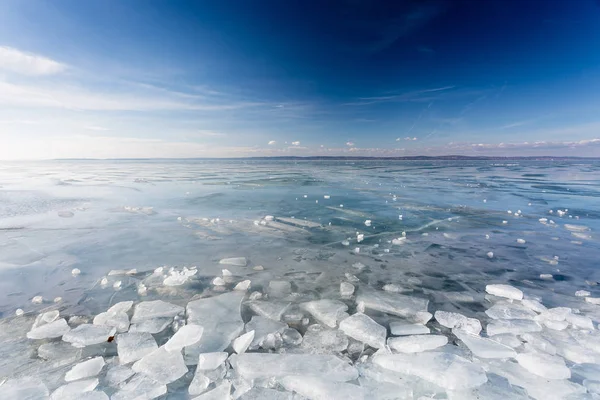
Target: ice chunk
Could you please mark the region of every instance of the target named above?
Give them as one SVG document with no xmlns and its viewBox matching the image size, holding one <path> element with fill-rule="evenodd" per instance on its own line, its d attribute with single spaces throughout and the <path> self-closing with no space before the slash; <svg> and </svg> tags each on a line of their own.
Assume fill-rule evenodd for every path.
<svg viewBox="0 0 600 400">
<path fill-rule="evenodd" d="M 247 332 L 255 331 L 254 338 L 250 345 L 250 349 L 255 349 L 263 346 L 263 343 L 269 334 L 282 333 L 288 326 L 287 324 L 270 319 L 260 316 L 253 316 L 251 320 L 246 324 L 245 328 Z"/>
<path fill-rule="evenodd" d="M 75 347 L 83 347 L 95 344 L 103 343 L 107 341 L 109 337 L 114 336 L 116 332 L 116 328 L 108 326 L 86 324 L 82 324 L 63 335 L 63 341 L 69 342 Z"/>
<path fill-rule="evenodd" d="M 572 372 L 586 379 L 593 380 L 597 380 L 600 375 L 600 364 L 581 363 L 581 364 L 575 365 L 571 367 Z"/>
<path fill-rule="evenodd" d="M 448 391 L 447 394 L 449 400 L 531 400 L 524 389 L 511 386 L 505 378 L 495 375 L 488 376 L 488 382 L 476 388 L 457 391 Z M 424 398 L 421 400 L 429 400 Z"/>
<path fill-rule="evenodd" d="M 357 304 L 362 305 L 366 309 L 370 309 L 387 313 L 398 316 L 405 317 L 413 316 L 419 312 L 423 311 L 427 311 L 428 300 L 416 297 L 412 297 L 400 294 L 378 291 L 361 291 L 358 295 L 356 299 Z"/>
<path fill-rule="evenodd" d="M 480 386 L 488 380 L 486 374 L 482 368 L 464 358 L 454 354 L 439 352 L 427 352 L 418 354 L 383 354 L 375 355 L 373 359 L 374 363 L 386 369 L 404 374 L 416 376 L 438 386 L 450 390 L 457 390 L 470 388 Z"/>
<path fill-rule="evenodd" d="M 204 333 L 198 343 L 185 349 L 187 362 L 196 362 L 199 353 L 209 352 L 222 351 L 229 346 L 232 341 L 243 331 L 244 325 L 240 312 L 242 300 L 245 294 L 242 292 L 235 291 L 208 298 L 202 299 L 189 302 L 187 306 L 188 324 L 196 324 L 204 327 Z"/>
<path fill-rule="evenodd" d="M 494 257 L 494 253 L 491 251 L 486 254 L 488 258 L 492 258 Z"/>
<path fill-rule="evenodd" d="M 340 285 L 340 295 L 346 297 L 346 296 L 350 296 L 354 293 L 355 287 L 354 285 L 348 282 L 341 282 Z"/>
<path fill-rule="evenodd" d="M 270 281 L 268 287 L 267 291 L 269 295 L 273 298 L 282 298 L 288 296 L 291 292 L 291 284 L 289 281 L 277 280 L 273 280 L 275 281 Z"/>
<path fill-rule="evenodd" d="M 297 330 L 292 328 L 288 328 L 283 331 L 281 335 L 282 337 L 283 342 L 287 345 L 296 346 L 301 344 L 303 340 L 302 336 Z"/>
<path fill-rule="evenodd" d="M 443 326 L 452 329 L 457 329 L 477 335 L 481 332 L 482 328 L 481 324 L 479 320 L 474 318 L 469 318 L 461 314 L 453 312 L 440 311 L 436 311 L 434 315 L 435 319 Z"/>
<path fill-rule="evenodd" d="M 132 379 L 120 388 L 120 390 L 111 396 L 111 400 L 136 400 L 138 399 L 149 400 L 157 398 L 167 393 L 167 389 L 166 385 L 161 384 L 142 374 L 136 374 Z"/>
<path fill-rule="evenodd" d="M 145 332 L 153 334 L 159 333 L 165 330 L 173 320 L 173 318 L 155 318 L 142 321 L 139 323 L 131 325 L 129 332 Z"/>
<path fill-rule="evenodd" d="M 542 328 L 537 322 L 530 320 L 495 320 L 486 326 L 486 331 L 488 336 L 492 336 L 500 334 L 508 333 L 517 334 L 517 335 L 530 332 L 538 332 L 542 330 Z"/>
<path fill-rule="evenodd" d="M 347 335 L 372 347 L 377 348 L 384 347 L 387 334 L 386 328 L 382 326 L 366 315 L 365 314 L 357 313 L 341 321 L 339 328 Z"/>
<path fill-rule="evenodd" d="M 583 315 L 573 314 L 571 313 L 566 316 L 566 322 L 570 323 L 572 325 L 577 328 L 587 330 L 594 330 L 594 326 L 592 320 L 588 317 Z"/>
<path fill-rule="evenodd" d="M 150 333 L 142 332 L 131 332 L 118 335 L 116 339 L 117 343 L 117 348 L 120 364 L 127 364 L 138 360 L 158 349 L 158 347 L 154 338 Z"/>
<path fill-rule="evenodd" d="M 542 320 L 543 325 L 550 329 L 554 330 L 561 331 L 567 328 L 569 324 L 568 322 L 564 321 L 544 320 Z"/>
<path fill-rule="evenodd" d="M 91 359 L 77 364 L 66 373 L 65 377 L 65 381 L 69 382 L 98 375 L 100 371 L 101 371 L 105 364 L 103 357 L 99 356 Z"/>
<path fill-rule="evenodd" d="M 0 385 L 0 399 L 5 400 L 48 400 L 49 392 L 45 384 L 40 379 L 32 377 L 23 377 L 23 378 L 7 380 L 7 381 Z"/>
<path fill-rule="evenodd" d="M 255 331 L 251 330 L 237 338 L 233 341 L 232 346 L 235 352 L 238 354 L 244 353 L 250 345 L 254 340 L 255 335 Z"/>
<path fill-rule="evenodd" d="M 411 336 L 405 336 L 389 338 L 387 343 L 390 348 L 398 352 L 405 353 L 417 353 L 438 348 L 447 344 L 448 340 L 446 336 L 442 335 L 413 335 Z"/>
<path fill-rule="evenodd" d="M 552 321 L 564 321 L 569 313 L 570 315 L 572 311 L 571 308 L 563 307 L 556 307 L 554 308 L 548 309 L 540 314 L 536 320 L 539 321 L 549 320 Z"/>
<path fill-rule="evenodd" d="M 540 334 L 530 333 L 526 333 L 520 336 L 527 344 L 531 346 L 535 349 L 552 355 L 556 354 L 556 347 L 551 343 L 547 340 L 540 336 Z M 496 339 L 496 337 L 493 338 Z"/>
<path fill-rule="evenodd" d="M 586 297 L 585 296 L 585 301 L 591 304 L 598 305 L 600 305 L 600 298 Z"/>
<path fill-rule="evenodd" d="M 542 353 L 523 353 L 516 356 L 517 362 L 525 369 L 534 374 L 547 379 L 569 379 L 571 375 L 569 368 L 565 365 L 564 360 L 560 357 Z"/>
<path fill-rule="evenodd" d="M 430 313 L 426 311 L 419 311 L 414 315 L 410 317 L 409 318 L 411 322 L 424 325 L 430 321 L 433 317 L 434 316 Z"/>
<path fill-rule="evenodd" d="M 320 354 L 327 354 L 345 351 L 349 343 L 347 336 L 339 330 L 330 330 L 318 324 L 315 324 L 308 327 L 302 341 L 301 347 L 305 353 Z"/>
<path fill-rule="evenodd" d="M 241 395 L 237 400 L 294 400 L 294 396 L 290 392 L 278 391 L 278 390 L 259 387 L 254 387 Z"/>
<path fill-rule="evenodd" d="M 279 354 L 257 353 L 246 353 L 238 355 L 232 366 L 245 380 L 260 379 L 279 378 L 292 375 L 302 375 L 319 377 L 333 381 L 343 382 L 353 380 L 358 377 L 358 371 L 350 363 L 339 358 L 333 355 L 322 355 L 316 354 L 312 355 L 300 354 Z"/>
<path fill-rule="evenodd" d="M 224 279 L 220 277 L 217 277 L 213 279 L 212 284 L 215 286 L 225 286 L 226 284 L 225 280 Z"/>
<path fill-rule="evenodd" d="M 220 259 L 219 264 L 229 265 L 236 266 L 245 267 L 247 264 L 247 259 L 244 257 L 236 257 L 232 258 Z"/>
<path fill-rule="evenodd" d="M 590 332 L 575 330 L 571 330 L 570 334 L 580 345 L 596 352 L 600 353 L 600 333 L 597 331 Z"/>
<path fill-rule="evenodd" d="M 428 334 L 430 333 L 430 329 L 424 325 L 407 323 L 406 322 L 392 321 L 390 324 L 390 330 L 392 335 L 400 336 L 413 335 Z"/>
<path fill-rule="evenodd" d="M 499 343 L 503 344 L 512 348 L 516 348 L 522 345 L 523 343 L 515 335 L 509 334 L 498 334 L 500 335 L 494 335 L 493 340 Z"/>
<path fill-rule="evenodd" d="M 202 370 L 197 369 L 191 382 L 188 388 L 188 393 L 191 395 L 197 395 L 203 393 L 207 389 L 211 382 L 209 378 L 204 374 Z"/>
<path fill-rule="evenodd" d="M 511 348 L 493 340 L 475 335 L 456 329 L 452 331 L 469 349 L 476 357 L 485 358 L 512 358 L 516 356 L 516 352 Z"/>
<path fill-rule="evenodd" d="M 520 290 L 512 286 L 504 284 L 490 284 L 486 286 L 486 292 L 495 296 L 509 298 L 509 299 L 520 300 L 523 298 L 523 292 Z"/>
<path fill-rule="evenodd" d="M 183 307 L 168 303 L 161 300 L 156 300 L 154 301 L 145 301 L 137 304 L 135 307 L 133 316 L 131 320 L 132 323 L 138 323 L 149 319 L 173 317 L 184 312 L 184 308 Z"/>
<path fill-rule="evenodd" d="M 81 271 L 77 268 L 73 268 L 71 272 L 73 276 L 77 276 L 80 275 Z"/>
<path fill-rule="evenodd" d="M 36 296 L 32 298 L 31 302 L 34 304 L 42 304 L 44 300 L 42 296 Z"/>
<path fill-rule="evenodd" d="M 46 324 L 53 322 L 59 318 L 59 311 L 57 310 L 53 310 L 55 311 L 51 311 L 39 314 L 36 318 L 32 327 L 32 329 L 34 329 Z"/>
<path fill-rule="evenodd" d="M 551 274 L 540 274 L 540 279 L 551 280 L 553 279 L 553 275 Z"/>
<path fill-rule="evenodd" d="M 317 321 L 331 328 L 335 328 L 338 322 L 348 316 L 347 312 L 348 306 L 340 301 L 327 299 L 322 299 L 300 304 L 300 307 L 311 314 Z"/>
<path fill-rule="evenodd" d="M 521 244 L 525 244 L 526 242 L 526 240 L 521 238 L 519 238 L 515 241 L 517 241 L 517 243 Z"/>
<path fill-rule="evenodd" d="M 26 334 L 27 338 L 32 339 L 44 339 L 57 338 L 62 336 L 66 334 L 71 330 L 64 318 L 62 318 L 57 320 L 50 323 L 45 324 L 33 329 Z"/>
<path fill-rule="evenodd" d="M 61 386 L 54 391 L 50 397 L 50 400 L 62 400 L 71 398 L 75 399 L 83 393 L 93 391 L 97 387 L 99 382 L 97 378 L 88 379 L 77 381 Z"/>
<path fill-rule="evenodd" d="M 289 307 L 291 303 L 276 302 L 272 302 L 256 300 L 246 303 L 252 311 L 261 316 L 272 319 L 277 321 L 281 320 L 282 315 Z"/>
<path fill-rule="evenodd" d="M 198 359 L 197 369 L 206 370 L 213 370 L 217 368 L 223 364 L 228 357 L 228 353 L 224 352 L 213 352 L 211 353 L 203 353 L 199 355 L 199 361 Z"/>
<path fill-rule="evenodd" d="M 201 338 L 203 334 L 204 328 L 201 326 L 193 324 L 189 324 L 182 327 L 168 340 L 164 346 L 165 350 L 171 352 L 176 351 L 180 351 L 184 347 L 190 346 L 196 344 Z"/>
<path fill-rule="evenodd" d="M 230 382 L 225 381 L 220 384 L 215 388 L 191 400 L 230 400 L 231 398 L 230 391 L 231 393 L 231 386 L 232 386 Z"/>
<path fill-rule="evenodd" d="M 364 388 L 353 384 L 338 382 L 333 382 L 329 380 L 313 376 L 287 376 L 279 380 L 286 390 L 293 391 L 306 398 L 311 400 L 330 399 L 365 400 L 367 397 Z"/>
<path fill-rule="evenodd" d="M 106 375 L 105 380 L 108 385 L 112 387 L 118 387 L 122 383 L 129 379 L 130 377 L 134 375 L 134 371 L 130 368 L 123 365 L 116 365 L 108 369 Z"/>
<path fill-rule="evenodd" d="M 239 291 L 245 291 L 249 290 L 251 283 L 251 281 L 249 280 L 245 280 L 240 282 L 234 287 L 234 290 Z"/>
<path fill-rule="evenodd" d="M 15 313 L 16 316 L 22 316 L 24 314 L 24 310 L 23 310 L 19 308 L 19 309 L 16 310 Z"/>
<path fill-rule="evenodd" d="M 485 312 L 490 318 L 495 319 L 534 319 L 537 315 L 535 312 L 519 304 L 515 304 L 500 302 L 495 304 Z"/>
<path fill-rule="evenodd" d="M 132 369 L 136 372 L 141 373 L 161 384 L 168 384 L 182 377 L 188 370 L 185 364 L 182 356 L 180 352 L 169 352 L 163 346 L 148 354 L 138 361 L 133 364 Z"/>
<path fill-rule="evenodd" d="M 538 313 L 542 313 L 548 309 L 542 304 L 538 301 L 533 299 L 522 299 L 521 304 L 529 309 Z"/>
<path fill-rule="evenodd" d="M 114 312 L 116 313 L 108 312 L 104 312 L 97 315 L 93 320 L 93 325 L 100 325 L 117 328 L 116 329 L 117 332 L 126 332 L 129 328 L 129 319 L 128 315 L 124 312 Z"/>
<path fill-rule="evenodd" d="M 78 360 L 81 356 L 82 350 L 75 348 L 69 344 L 64 342 L 51 342 L 49 343 L 44 343 L 38 348 L 37 353 L 39 357 L 45 360 L 51 361 L 52 365 L 59 366 L 71 364 Z"/>
<path fill-rule="evenodd" d="M 580 297 L 586 297 L 591 295 L 592 294 L 588 291 L 584 290 L 579 290 L 575 292 L 575 296 Z"/>
</svg>

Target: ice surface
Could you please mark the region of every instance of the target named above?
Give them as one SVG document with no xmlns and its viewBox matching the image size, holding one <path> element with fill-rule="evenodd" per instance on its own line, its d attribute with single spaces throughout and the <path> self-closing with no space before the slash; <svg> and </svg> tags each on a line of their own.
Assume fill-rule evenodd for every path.
<svg viewBox="0 0 600 400">
<path fill-rule="evenodd" d="M 329 329 L 318 324 L 315 324 L 308 327 L 302 341 L 301 347 L 304 353 L 323 354 L 328 354 L 345 351 L 349 344 L 348 338 L 342 331 L 334 329 Z"/>
<path fill-rule="evenodd" d="M 51 311 L 39 314 L 36 318 L 32 327 L 32 329 L 34 329 L 46 324 L 50 323 L 58 319 L 59 317 L 59 311 L 57 310 L 53 310 L 55 311 Z"/>
<path fill-rule="evenodd" d="M 259 387 L 254 387 L 240 396 L 237 400 L 293 400 L 293 394 L 289 392 L 280 391 L 278 390 Z"/>
<path fill-rule="evenodd" d="M 203 327 L 198 325 L 193 324 L 189 324 L 180 328 L 167 342 L 164 346 L 165 350 L 171 352 L 176 351 L 180 351 L 182 348 L 196 344 L 201 339 L 204 329 Z"/>
<path fill-rule="evenodd" d="M 133 316 L 131 320 L 132 323 L 139 323 L 151 319 L 173 317 L 184 312 L 184 308 L 183 307 L 168 303 L 161 300 L 156 300 L 154 301 L 147 301 L 139 303 L 135 306 Z"/>
<path fill-rule="evenodd" d="M 512 348 L 493 340 L 475 335 L 456 329 L 452 331 L 469 349 L 476 357 L 485 358 L 514 358 L 517 354 Z"/>
<path fill-rule="evenodd" d="M 267 292 L 271 298 L 282 298 L 288 296 L 291 292 L 291 284 L 289 281 L 279 280 L 270 281 L 267 290 Z"/>
<path fill-rule="evenodd" d="M 158 349 L 158 346 L 154 338 L 150 333 L 142 332 L 128 332 L 117 336 L 116 340 L 117 344 L 117 348 L 120 364 L 128 364 L 138 360 Z"/>
<path fill-rule="evenodd" d="M 479 386 L 487 382 L 487 378 L 486 374 L 482 368 L 464 358 L 454 354 L 439 352 L 428 352 L 417 354 L 395 354 L 389 355 L 385 354 L 375 355 L 373 359 L 374 363 L 389 370 L 409 375 L 414 375 L 431 383 L 449 390 L 457 390 L 470 388 Z"/>
<path fill-rule="evenodd" d="M 413 335 L 428 334 L 430 333 L 430 329 L 424 325 L 407 323 L 406 322 L 392 321 L 390 324 L 390 330 L 392 335 L 400 336 Z"/>
<path fill-rule="evenodd" d="M 118 333 L 125 332 L 129 329 L 129 319 L 128 315 L 124 312 L 105 312 L 97 315 L 93 320 L 93 325 L 102 325 L 115 328 Z"/>
<path fill-rule="evenodd" d="M 62 395 L 59 400 L 109 400 L 108 395 L 102 391 L 96 390 L 95 391 L 91 391 L 80 393 L 76 393 L 68 395 Z"/>
<path fill-rule="evenodd" d="M 105 364 L 103 357 L 96 357 L 89 360 L 77 364 L 68 371 L 65 376 L 65 381 L 69 382 L 98 375 L 104 366 Z"/>
<path fill-rule="evenodd" d="M 0 399 L 5 400 L 48 400 L 49 392 L 46 386 L 40 379 L 32 377 L 25 377 L 23 378 L 8 380 L 0 385 Z"/>
<path fill-rule="evenodd" d="M 131 324 L 129 332 L 144 332 L 148 333 L 155 334 L 159 333 L 163 331 L 173 322 L 173 318 L 156 318 L 152 319 L 148 319 L 136 324 Z"/>
<path fill-rule="evenodd" d="M 87 324 L 82 324 L 63 335 L 62 340 L 70 343 L 76 347 L 82 347 L 107 342 L 108 338 L 116 334 L 116 328 L 108 326 L 104 326 Z"/>
<path fill-rule="evenodd" d="M 81 356 L 82 351 L 64 342 L 52 342 L 48 343 L 45 343 L 38 347 L 37 353 L 39 357 L 45 360 L 51 361 L 53 365 L 58 366 L 71 364 L 78 360 Z"/>
<path fill-rule="evenodd" d="M 387 343 L 390 348 L 398 352 L 405 353 L 416 353 L 435 349 L 445 345 L 448 343 L 448 338 L 443 335 L 413 335 L 411 336 L 405 336 L 389 338 Z"/>
<path fill-rule="evenodd" d="M 263 346 L 266 339 L 269 334 L 281 334 L 288 326 L 287 324 L 260 316 L 253 316 L 251 320 L 246 324 L 245 328 L 247 332 L 254 331 L 254 337 L 250 345 L 250 349 L 255 349 Z"/>
<path fill-rule="evenodd" d="M 327 399 L 332 399 L 363 400 L 367 399 L 364 389 L 362 387 L 352 384 L 340 382 L 333 382 L 329 380 L 313 376 L 286 376 L 279 380 L 284 388 L 290 391 L 293 391 L 308 399 L 314 400 Z"/>
<path fill-rule="evenodd" d="M 246 303 L 252 311 L 261 316 L 272 319 L 277 321 L 281 320 L 283 314 L 289 307 L 292 303 L 287 302 L 263 301 L 259 300 L 248 302 Z"/>
<path fill-rule="evenodd" d="M 566 367 L 564 360 L 560 357 L 542 353 L 522 353 L 516 356 L 517 362 L 525 369 L 534 374 L 547 379 L 567 379 L 571 377 L 570 369 Z"/>
<path fill-rule="evenodd" d="M 62 318 L 57 320 L 50 323 L 45 324 L 33 329 L 27 333 L 27 338 L 32 339 L 44 339 L 57 338 L 62 336 L 66 334 L 71 330 L 64 318 Z"/>
<path fill-rule="evenodd" d="M 479 320 L 474 318 L 469 318 L 461 314 L 453 312 L 439 311 L 435 311 L 434 318 L 443 326 L 452 329 L 458 329 L 477 335 L 481 332 L 482 328 L 481 324 Z"/>
<path fill-rule="evenodd" d="M 161 384 L 168 384 L 182 377 L 188 370 L 184 362 L 183 357 L 180 352 L 169 352 L 163 347 L 161 347 L 156 350 L 148 354 L 138 361 L 133 364 L 132 368 L 135 372 L 143 374 L 155 381 Z"/>
<path fill-rule="evenodd" d="M 514 349 L 522 345 L 523 343 L 518 337 L 512 334 L 498 334 L 493 337 L 493 340 L 497 342 L 505 345 Z"/>
<path fill-rule="evenodd" d="M 105 378 L 107 384 L 112 387 L 118 387 L 119 385 L 127 380 L 135 374 L 133 370 L 127 366 L 121 365 L 115 365 L 111 367 L 110 366 L 107 372 Z"/>
<path fill-rule="evenodd" d="M 580 297 L 586 297 L 591 295 L 592 294 L 588 291 L 584 290 L 579 290 L 575 292 L 575 296 Z"/>
<path fill-rule="evenodd" d="M 495 304 L 491 307 L 485 312 L 490 318 L 495 319 L 534 319 L 538 314 L 526 307 L 519 304 L 513 303 L 508 303 L 500 302 Z"/>
<path fill-rule="evenodd" d="M 149 400 L 157 398 L 167 393 L 167 389 L 166 385 L 161 384 L 142 374 L 136 374 L 127 383 L 120 387 L 120 390 L 111 396 L 111 400 Z"/>
<path fill-rule="evenodd" d="M 529 309 L 538 313 L 542 313 L 548 309 L 542 304 L 539 301 L 531 299 L 522 299 L 521 304 Z"/>
<path fill-rule="evenodd" d="M 344 382 L 353 380 L 358 377 L 358 371 L 350 363 L 332 355 L 279 354 L 253 353 L 245 353 L 237 356 L 236 362 L 232 364 L 235 370 L 245 379 L 258 379 L 279 378 L 295 375 L 301 375 L 318 377 L 333 381 Z"/>
<path fill-rule="evenodd" d="M 427 311 L 428 300 L 416 297 L 412 297 L 400 294 L 377 291 L 365 291 L 360 292 L 357 296 L 356 300 L 357 304 L 362 304 L 364 308 L 388 313 L 396 316 L 407 317 L 413 316 L 419 312 L 423 311 Z"/>
<path fill-rule="evenodd" d="M 331 328 L 335 328 L 340 320 L 341 320 L 348 316 L 346 312 L 348 308 L 346 304 L 336 300 L 322 299 L 300 304 L 300 307 L 311 314 L 317 321 Z"/>
<path fill-rule="evenodd" d="M 229 265 L 236 266 L 245 267 L 247 264 L 247 259 L 244 257 L 233 257 L 235 258 L 230 258 L 220 259 L 219 264 Z"/>
<path fill-rule="evenodd" d="M 594 330 L 594 326 L 592 320 L 588 317 L 584 315 L 581 315 L 569 313 L 564 320 L 569 323 L 575 327 L 579 329 L 590 330 Z"/>
<path fill-rule="evenodd" d="M 228 357 L 228 353 L 224 352 L 214 352 L 210 353 L 204 353 L 199 355 L 199 361 L 198 359 L 197 369 L 206 370 L 213 370 L 223 364 Z"/>
<path fill-rule="evenodd" d="M 495 320 L 487 325 L 486 330 L 488 336 L 492 336 L 505 333 L 520 334 L 532 332 L 538 332 L 542 330 L 542 328 L 537 322 L 530 320 Z"/>
<path fill-rule="evenodd" d="M 198 395 L 206 391 L 211 382 L 209 378 L 204 374 L 202 370 L 197 369 L 191 382 L 188 388 L 188 393 L 191 395 Z"/>
<path fill-rule="evenodd" d="M 245 352 L 254 340 L 255 334 L 255 330 L 251 330 L 247 332 L 234 340 L 232 344 L 232 347 L 237 354 L 240 354 Z"/>
<path fill-rule="evenodd" d="M 350 296 L 354 293 L 355 287 L 354 285 L 348 282 L 341 282 L 340 285 L 340 295 L 343 296 Z"/>
<path fill-rule="evenodd" d="M 65 385 L 61 386 L 54 391 L 50 396 L 50 400 L 62 400 L 73 397 L 75 399 L 75 395 L 80 395 L 85 392 L 92 392 L 98 385 L 100 381 L 96 378 L 88 379 L 72 382 Z"/>
<path fill-rule="evenodd" d="M 295 346 L 299 345 L 302 343 L 303 339 L 302 335 L 295 329 L 291 328 L 288 328 L 283 331 L 281 335 L 283 342 L 288 345 Z"/>
<path fill-rule="evenodd" d="M 371 318 L 364 314 L 358 313 L 347 318 L 340 322 L 339 329 L 347 335 L 372 347 L 377 348 L 384 347 L 387 334 L 386 328 L 380 325 Z"/>
<path fill-rule="evenodd" d="M 500 297 L 504 297 L 510 299 L 519 300 L 523 299 L 523 292 L 520 290 L 512 286 L 504 284 L 490 284 L 486 286 L 486 292 L 493 295 Z"/>
<path fill-rule="evenodd" d="M 585 301 L 591 304 L 598 305 L 600 305 L 600 298 L 589 297 L 585 297 Z"/>
<path fill-rule="evenodd" d="M 230 382 L 223 382 L 215 388 L 199 396 L 192 399 L 193 400 L 230 400 L 231 398 L 230 394 L 232 386 Z"/>
</svg>

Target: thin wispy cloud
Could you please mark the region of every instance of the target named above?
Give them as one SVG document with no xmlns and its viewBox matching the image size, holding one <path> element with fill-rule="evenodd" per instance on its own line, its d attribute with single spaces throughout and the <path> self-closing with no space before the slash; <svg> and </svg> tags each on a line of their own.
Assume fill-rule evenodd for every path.
<svg viewBox="0 0 600 400">
<path fill-rule="evenodd" d="M 290 143 L 294 146 L 298 146 L 300 145 L 300 141 L 294 141 Z"/>
<path fill-rule="evenodd" d="M 390 102 L 429 102 L 438 99 L 443 93 L 456 88 L 456 86 L 453 85 L 449 86 L 445 86 L 433 88 L 429 88 L 398 94 L 394 94 L 379 96 L 374 96 L 360 97 L 354 102 L 344 103 L 344 105 L 351 106 L 369 105 Z M 434 96 L 431 94 L 437 94 Z"/>
<path fill-rule="evenodd" d="M 13 48 L 4 46 L 0 46 L 0 70 L 23 75 L 39 76 L 52 75 L 60 73 L 66 70 L 67 66 L 61 63 L 46 57 L 36 54 L 29 53 Z"/>
<path fill-rule="evenodd" d="M 109 129 L 104 127 L 98 126 L 86 126 L 85 129 L 95 131 L 109 131 Z"/>
<path fill-rule="evenodd" d="M 276 144 L 276 141 L 274 140 L 272 140 L 268 142 L 268 145 L 271 146 Z"/>
</svg>

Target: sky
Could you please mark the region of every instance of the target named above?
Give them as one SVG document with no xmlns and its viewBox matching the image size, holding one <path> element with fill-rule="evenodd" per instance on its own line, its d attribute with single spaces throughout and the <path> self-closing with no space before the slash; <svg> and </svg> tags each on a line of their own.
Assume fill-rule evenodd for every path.
<svg viewBox="0 0 600 400">
<path fill-rule="evenodd" d="M 1 0 L 0 5 L 0 159 L 304 156 L 324 155 L 335 156 L 489 155 L 502 156 L 600 156 L 600 1 L 494 0 L 317 0 L 200 0 L 196 1 L 138 0 Z"/>
</svg>

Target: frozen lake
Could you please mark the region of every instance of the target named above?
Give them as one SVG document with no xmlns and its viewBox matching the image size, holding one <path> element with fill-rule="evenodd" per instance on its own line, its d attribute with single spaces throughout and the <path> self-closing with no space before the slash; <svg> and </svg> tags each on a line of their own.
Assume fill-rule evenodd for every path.
<svg viewBox="0 0 600 400">
<path fill-rule="evenodd" d="M 201 346 L 187 344 L 179 349 L 188 367 L 177 379 L 150 379 L 159 388 L 142 398 L 191 399 L 214 387 L 240 398 L 330 398 L 331 393 L 345 393 L 343 398 L 417 399 L 421 397 L 440 399 L 586 398 L 600 392 L 600 317 L 600 242 L 600 161 L 341 161 L 153 160 L 145 161 L 64 161 L 0 163 L 0 381 L 6 394 L 27 383 L 14 379 L 36 376 L 50 393 L 66 383 L 62 378 L 76 363 L 95 356 L 105 360 L 94 388 L 114 399 L 133 399 L 131 380 L 149 379 L 152 373 L 133 363 L 135 375 L 116 383 L 111 380 L 123 363 L 115 343 L 91 343 L 67 355 L 40 357 L 39 345 L 60 346 L 62 335 L 27 340 L 26 336 L 39 313 L 58 310 L 71 329 L 120 302 L 133 301 L 133 308 L 125 310 L 127 326 L 116 331 L 117 335 L 156 318 L 144 315 L 140 302 L 161 300 L 182 308 L 156 317 L 166 319 L 164 328 L 151 334 L 160 347 L 184 324 L 203 326 Z M 324 370 L 319 377 L 294 370 L 282 376 L 250 366 L 272 363 L 284 371 L 291 359 L 264 360 L 253 354 L 270 353 L 281 355 L 311 354 L 302 362 Z M 198 354 L 220 351 L 229 353 L 208 376 L 209 385 L 194 395 L 187 387 L 198 383 Z M 484 330 L 472 332 L 440 316 L 422 321 L 424 312 L 448 311 L 479 320 Z M 253 330 L 265 337 L 252 339 L 247 354 L 232 357 L 231 340 Z M 383 339 L 364 339 L 364 316 L 385 331 Z M 507 284 L 525 294 L 525 302 L 502 291 L 486 290 L 488 284 Z M 461 373 L 427 374 L 432 365 L 452 365 Z M 554 362 L 565 375 L 549 378 L 539 369 Z M 422 330 L 424 325 L 432 334 L 394 334 L 394 330 Z M 497 335 L 503 336 L 500 351 L 488 342 Z M 223 317 L 237 314 L 223 329 Z M 190 303 L 204 299 L 197 311 Z M 358 318 L 342 325 L 347 315 Z M 528 329 L 513 321 L 527 321 Z"/>
</svg>

